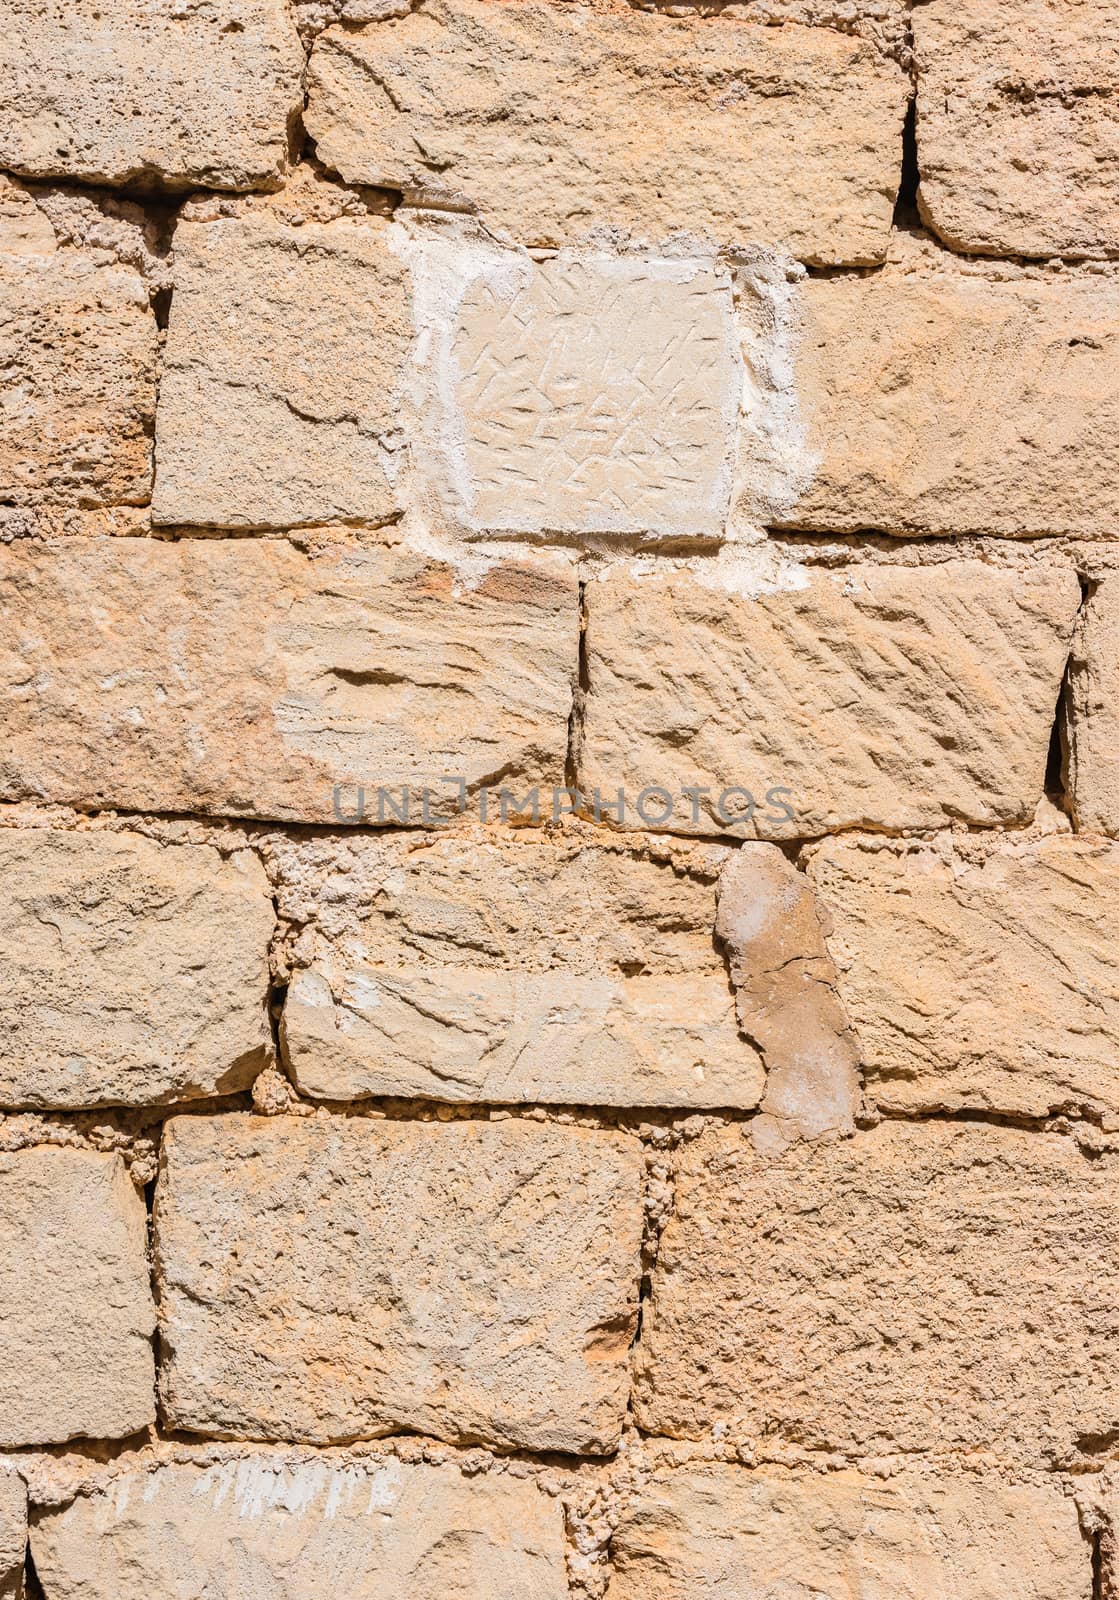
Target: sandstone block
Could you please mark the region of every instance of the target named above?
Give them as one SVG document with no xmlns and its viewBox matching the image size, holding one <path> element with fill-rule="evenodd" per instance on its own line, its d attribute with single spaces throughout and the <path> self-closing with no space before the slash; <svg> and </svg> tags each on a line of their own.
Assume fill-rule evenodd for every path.
<svg viewBox="0 0 1119 1600">
<path fill-rule="evenodd" d="M 1111 0 L 1093 0 L 1056 10 L 1044 0 L 934 0 L 913 10 L 914 45 L 919 66 L 918 127 L 921 209 L 926 222 L 945 240 L 962 251 L 1029 256 L 1119 255 L 1119 221 L 1115 218 L 1114 193 L 1119 166 L 1119 33 Z"/>
<path fill-rule="evenodd" d="M 298 1600 L 340 1591 L 355 1600 L 448 1600 L 491 1600 L 497 1596 L 524 1596 L 526 1600 L 566 1600 L 563 1513 L 559 1500 L 545 1498 L 531 1481 L 495 1472 L 466 1477 L 454 1466 L 407 1465 L 394 1458 L 344 1463 L 281 1455 L 268 1450 L 208 1466 L 168 1465 L 125 1472 L 97 1491 L 37 1519 L 32 1541 L 36 1569 L 47 1600 L 111 1600 L 133 1591 L 179 1600 L 200 1589 L 217 1600 Z"/>
<path fill-rule="evenodd" d="M 234 1116 L 170 1122 L 157 1194 L 157 1247 L 161 1280 L 162 1404 L 168 1426 L 223 1436 L 332 1442 L 406 1429 L 449 1439 L 594 1454 L 616 1447 L 628 1398 L 627 1350 L 636 1320 L 641 1228 L 641 1152 L 637 1140 L 621 1135 L 518 1121 L 438 1123 Z"/>
<path fill-rule="evenodd" d="M 846 1142 L 795 1144 L 775 1160 L 759 1156 L 737 1128 L 705 1134 L 686 1148 L 677 1174 L 675 1210 L 662 1236 L 651 1296 L 644 1309 L 635 1393 L 637 1421 L 651 1432 L 694 1438 L 723 1419 L 760 1449 L 836 1451 L 855 1458 L 894 1453 L 996 1451 L 1002 1459 L 1056 1466 L 1114 1426 L 1119 1387 L 1113 1375 L 1119 1350 L 1116 1151 L 1086 1156 L 1069 1137 L 978 1124 L 886 1122 Z"/>
<path fill-rule="evenodd" d="M 216 0 L 209 4 L 180 4 L 173 0 L 136 0 L 107 7 L 95 0 L 2 0 L 0 7 L 0 71 L 6 90 L 0 102 L 0 165 L 28 177 L 71 177 L 82 181 L 232 188 L 276 187 L 286 164 L 290 126 L 301 106 L 302 50 L 284 0 Z"/>
<path fill-rule="evenodd" d="M 671 827 L 775 838 L 820 834 L 850 825 L 929 828 L 955 818 L 983 824 L 1028 821 L 1041 795 L 1050 733 L 1080 592 L 1072 569 L 1035 568 L 1023 573 L 997 571 L 976 561 L 953 560 L 934 567 L 862 566 L 845 572 L 806 572 L 799 586 L 748 595 L 716 588 L 683 574 L 639 576 L 617 569 L 588 584 L 587 689 L 579 779 L 583 791 L 634 796 L 659 785 L 677 795 Z M 654 817 L 662 803 L 654 794 L 645 805 Z M 681 799 L 684 785 L 708 792 Z"/>
<path fill-rule="evenodd" d="M 343 218 L 293 227 L 261 215 L 179 225 L 175 237 L 175 284 L 157 418 L 157 469 L 152 518 L 156 523 L 266 529 L 345 522 L 385 523 L 401 509 L 393 480 L 399 429 L 399 385 L 410 337 L 403 269 L 386 244 L 384 220 Z"/>
<path fill-rule="evenodd" d="M 860 1040 L 869 1091 L 884 1110 L 907 1113 L 974 1109 L 1040 1117 L 1061 1111 L 1088 1112 L 1119 1125 L 1119 989 L 1109 954 L 1119 923 L 1119 847 L 1067 834 L 1003 847 L 970 860 L 948 842 L 895 847 L 870 840 L 828 840 L 814 853 L 809 871 L 834 925 L 829 945 L 839 970 L 839 989 Z"/>
<path fill-rule="evenodd" d="M 422 203 L 467 206 L 523 244 L 567 243 L 605 225 L 654 242 L 682 232 L 721 243 L 761 242 L 815 262 L 872 262 L 883 258 L 900 176 L 900 141 L 908 88 L 900 68 L 863 40 L 827 29 L 769 28 L 735 18 L 674 19 L 619 9 L 577 12 L 549 4 L 498 5 L 489 0 L 442 0 L 403 17 L 358 28 L 331 28 L 317 40 L 311 59 L 306 123 L 320 158 L 349 181 L 401 188 Z"/>
<path fill-rule="evenodd" d="M 611 1542 L 614 1570 L 609 1600 L 719 1600 L 802 1593 L 828 1600 L 924 1600 L 934 1595 L 960 1600 L 1003 1600 L 1009 1592 L 1042 1600 L 1088 1600 L 1092 1592 L 1091 1545 L 1079 1529 L 1075 1504 L 1058 1486 L 1008 1486 L 965 1477 L 902 1475 L 884 1481 L 845 1471 L 802 1477 L 744 1472 L 741 1468 L 712 1465 L 657 1476 L 628 1509 Z"/>
<path fill-rule="evenodd" d="M 27 1544 L 27 1496 L 23 1480 L 13 1470 L 1 1470 L 0 1475 L 0 1600 L 22 1600 L 24 1589 L 24 1569 Z"/>
<path fill-rule="evenodd" d="M 119 1157 L 82 1150 L 42 1146 L 0 1156 L 0 1345 L 0 1444 L 4 1447 L 46 1444 L 82 1437 L 109 1439 L 131 1435 L 155 1420 L 152 1334 L 155 1322 L 146 1257 L 147 1212 Z"/>
<path fill-rule="evenodd" d="M 112 806 L 324 821 L 356 817 L 355 786 L 385 786 L 419 813 L 424 785 L 431 785 L 433 808 L 455 795 L 439 782 L 448 773 L 475 789 L 498 772 L 511 783 L 562 783 L 578 632 L 578 588 L 567 556 L 534 554 L 497 565 L 473 585 L 458 585 L 448 568 L 399 550 L 337 546 L 311 556 L 282 541 L 71 540 L 0 551 L 0 678 L 6 699 L 6 741 L 0 760 L 0 793 Z M 335 812 L 334 786 L 345 786 L 344 816 Z"/>
<path fill-rule="evenodd" d="M 1077 830 L 1088 833 L 1119 834 L 1119 575 L 1103 578 L 1094 584 L 1081 609 L 1069 663 L 1067 711 L 1063 731 L 1066 754 L 1066 785 Z"/>
</svg>

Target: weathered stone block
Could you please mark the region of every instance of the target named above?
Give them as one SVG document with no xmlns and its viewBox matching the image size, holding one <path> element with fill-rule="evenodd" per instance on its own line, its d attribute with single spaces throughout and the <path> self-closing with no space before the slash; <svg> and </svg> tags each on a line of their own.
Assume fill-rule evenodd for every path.
<svg viewBox="0 0 1119 1600">
<path fill-rule="evenodd" d="M 1067 757 L 1066 786 L 1076 827 L 1080 832 L 1119 835 L 1119 572 L 1096 581 L 1082 606 L 1069 663 L 1069 688 L 1063 732 Z"/>
<path fill-rule="evenodd" d="M 898 183 L 907 82 L 899 67 L 866 42 L 830 29 L 768 28 L 734 18 L 674 19 L 625 11 L 579 11 L 548 4 L 497 5 L 490 0 L 440 0 L 398 19 L 326 32 L 317 40 L 311 60 L 306 121 L 319 157 L 349 181 L 401 187 L 425 203 L 468 205 L 523 244 L 563 244 L 605 225 L 653 242 L 681 232 L 722 243 L 760 242 L 820 262 L 873 262 L 884 255 Z"/>
<path fill-rule="evenodd" d="M 1112 0 L 1097 0 L 1056 8 L 1042 0 L 934 0 L 913 10 L 914 46 L 919 67 L 918 134 L 921 209 L 926 222 L 945 240 L 962 251 L 1025 256 L 1119 255 L 1119 225 L 1113 200 L 1119 169 L 1119 34 Z"/>
<path fill-rule="evenodd" d="M 1085 1111 L 1119 1125 L 1119 988 L 1110 952 L 1119 923 L 1119 847 L 1067 835 L 985 849 L 954 848 L 948 840 L 909 846 L 870 839 L 825 841 L 814 854 L 808 871 L 834 924 L 829 946 L 837 964 L 839 989 L 859 1037 L 869 1092 L 885 1110 L 907 1113 L 970 1109 L 1032 1116 Z"/>
<path fill-rule="evenodd" d="M 27 1496 L 23 1480 L 12 1470 L 0 1470 L 0 1600 L 22 1600 L 24 1592 L 24 1569 L 27 1544 Z"/>
<path fill-rule="evenodd" d="M 368 821 L 375 821 L 375 786 L 409 792 L 410 817 L 421 812 L 423 785 L 432 786 L 432 809 L 455 796 L 440 780 L 449 773 L 475 789 L 498 772 L 511 784 L 562 783 L 579 623 L 577 588 L 570 559 L 557 554 L 517 557 L 460 586 L 449 568 L 397 549 L 339 546 L 308 556 L 285 541 L 72 540 L 0 550 L 0 681 L 6 701 L 6 739 L 0 765 L 2 795 L 126 807 L 326 821 L 356 818 L 355 786 L 370 786 Z M 334 813 L 334 786 L 344 786 L 344 817 Z M 384 821 L 401 820 L 387 805 Z"/>
<path fill-rule="evenodd" d="M 610 797 L 623 785 L 632 804 L 645 787 L 661 786 L 678 795 L 670 826 L 682 830 L 777 838 L 814 835 L 853 825 L 930 828 L 956 818 L 979 824 L 1029 821 L 1041 796 L 1051 729 L 1080 592 L 1072 569 L 997 570 L 976 561 L 953 560 L 933 567 L 863 566 L 838 572 L 808 572 L 798 586 L 750 595 L 722 590 L 683 574 L 643 576 L 617 569 L 587 585 L 587 692 L 579 777 L 581 789 Z M 707 793 L 679 799 L 684 786 L 704 788 Z M 645 806 L 654 817 L 662 801 L 654 795 Z"/>
<path fill-rule="evenodd" d="M 0 0 L 0 76 L 6 88 L 0 102 L 0 165 L 29 177 L 72 177 L 86 182 L 137 183 L 241 189 L 276 186 L 286 164 L 290 127 L 301 106 L 302 51 L 285 0 L 216 0 L 207 4 L 154 0 L 104 6 L 97 0 Z"/>
<path fill-rule="evenodd" d="M 1112 1427 L 1119 1400 L 1119 1245 L 1115 1150 L 1087 1155 L 1067 1136 L 975 1124 L 887 1122 L 846 1142 L 794 1145 L 775 1160 L 759 1156 L 737 1128 L 706 1134 L 685 1148 L 676 1179 L 676 1208 L 662 1236 L 650 1300 L 644 1306 L 635 1395 L 637 1422 L 651 1432 L 694 1438 L 724 1420 L 760 1450 L 838 1451 L 854 1458 L 895 1453 L 996 1451 L 1002 1459 L 1053 1465 L 1069 1461 Z"/>
<path fill-rule="evenodd" d="M 157 1197 L 163 1412 L 168 1426 L 223 1436 L 331 1442 L 407 1429 L 448 1439 L 594 1454 L 610 1451 L 619 1440 L 628 1394 L 627 1350 L 636 1319 L 641 1229 L 641 1150 L 636 1138 L 525 1122 L 398 1123 L 344 1118 L 233 1117 L 175 1119 L 168 1125 Z"/>
<path fill-rule="evenodd" d="M 612 1540 L 611 1600 L 723 1600 L 729 1596 L 810 1595 L 835 1599 L 928 1600 L 929 1596 L 952 1596 L 954 1600 L 1003 1600 L 1009 1591 L 1039 1600 L 1088 1600 L 1092 1592 L 1092 1548 L 1078 1526 L 1075 1503 L 1058 1485 L 1004 1485 L 956 1474 L 940 1476 L 901 1475 L 883 1481 L 847 1471 L 800 1477 L 752 1473 L 732 1466 L 706 1465 L 655 1477 L 626 1512 Z"/>
<path fill-rule="evenodd" d="M 340 1462 L 261 1451 L 208 1466 L 164 1465 L 119 1474 L 98 1491 L 37 1519 L 31 1548 L 47 1600 L 110 1600 L 138 1591 L 180 1600 L 185 1580 L 216 1600 L 234 1600 L 251 1592 L 255 1600 L 299 1600 L 344 1589 L 350 1600 L 448 1600 L 491 1600 L 497 1596 L 524 1596 L 526 1600 L 567 1600 L 562 1506 L 527 1481 L 497 1471 L 466 1477 L 454 1466 L 407 1465 L 394 1458 Z"/>
<path fill-rule="evenodd" d="M 0 1447 L 39 1445 L 83 1437 L 110 1439 L 131 1435 L 155 1420 L 152 1334 L 155 1322 L 146 1257 L 147 1218 L 143 1198 L 134 1188 L 119 1157 L 59 1147 L 42 1146 L 0 1156 L 0 1305 Z"/>
</svg>

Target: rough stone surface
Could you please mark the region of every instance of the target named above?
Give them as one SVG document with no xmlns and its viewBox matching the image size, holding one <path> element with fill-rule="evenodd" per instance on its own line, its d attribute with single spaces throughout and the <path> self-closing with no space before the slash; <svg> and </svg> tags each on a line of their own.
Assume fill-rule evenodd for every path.
<svg viewBox="0 0 1119 1600">
<path fill-rule="evenodd" d="M 1119 254 L 1119 227 L 1114 200 L 1119 177 L 1119 29 L 1112 0 L 1087 0 L 1055 7 L 1046 0 L 934 0 L 913 9 L 914 46 L 918 65 L 918 146 L 921 208 L 925 221 L 955 248 L 971 252 L 1043 257 Z"/>
<path fill-rule="evenodd" d="M 346 1463 L 261 1452 L 206 1467 L 172 1465 L 127 1473 L 108 1486 L 36 1521 L 31 1547 L 46 1600 L 114 1600 L 126 1593 L 145 1593 L 175 1600 L 203 1593 L 215 1600 L 294 1600 L 341 1591 L 355 1600 L 448 1600 L 486 1600 L 513 1595 L 529 1600 L 566 1600 L 562 1507 L 527 1481 L 496 1473 L 467 1477 L 454 1466 L 406 1465 L 397 1460 Z"/>
<path fill-rule="evenodd" d="M 71 177 L 82 181 L 239 189 L 276 186 L 286 166 L 290 127 L 301 106 L 302 51 L 285 0 L 137 0 L 105 6 L 98 0 L 0 0 L 0 72 L 6 89 L 0 103 L 0 165 L 29 177 Z"/>
<path fill-rule="evenodd" d="M 793 365 L 801 417 L 806 427 L 805 486 L 772 521 L 821 532 L 878 530 L 902 536 L 971 534 L 1108 536 L 1116 533 L 1117 480 L 1110 442 L 1119 430 L 1119 279 L 1112 275 L 994 281 L 960 270 L 910 270 L 908 262 L 871 277 L 818 279 L 806 282 L 798 294 L 803 325 Z"/>
<path fill-rule="evenodd" d="M 1119 835 L 1119 573 L 1095 583 L 1082 608 L 1070 656 L 1064 736 L 1066 755 L 1066 788 L 1075 825 L 1081 832 Z"/>
<path fill-rule="evenodd" d="M 1041 1117 L 1059 1111 L 1089 1112 L 1119 1127 L 1119 987 L 1111 954 L 1119 928 L 1119 847 L 1067 834 L 968 855 L 966 842 L 956 851 L 949 840 L 905 847 L 868 839 L 827 841 L 814 852 L 809 872 L 833 920 L 830 948 L 839 969 L 839 987 L 860 1040 L 869 1092 L 883 1109 L 907 1114 L 972 1109 Z"/>
<path fill-rule="evenodd" d="M 0 1470 L 0 1600 L 22 1600 L 24 1592 L 24 1567 L 27 1542 L 27 1495 L 23 1481 L 13 1470 Z"/>
<path fill-rule="evenodd" d="M 14 1154 L 0 1153 L 0 1326 L 0 1446 L 38 1445 L 82 1437 L 113 1439 L 133 1434 L 155 1420 L 153 1355 L 150 1337 L 155 1324 L 146 1257 L 146 1215 L 143 1197 L 134 1188 L 119 1157 L 43 1145 Z"/>
<path fill-rule="evenodd" d="M 544 4 L 494 5 L 487 0 L 437 0 L 403 18 L 321 34 L 311 57 L 306 123 L 320 158 L 350 182 L 390 185 L 429 203 L 474 206 L 488 222 L 526 244 L 569 243 L 604 225 L 654 242 L 682 232 L 724 243 L 760 242 L 816 262 L 873 262 L 883 258 L 900 175 L 901 131 L 909 85 L 899 68 L 864 41 L 826 29 L 770 28 L 731 18 L 674 19 L 618 9 L 615 13 Z"/>
<path fill-rule="evenodd" d="M 737 1127 L 705 1134 L 686 1148 L 677 1174 L 675 1211 L 663 1233 L 649 1301 L 645 1302 L 635 1392 L 637 1421 L 648 1431 L 692 1438 L 722 1420 L 758 1449 L 833 1450 L 854 1458 L 921 1451 L 993 1452 L 1003 1459 L 1050 1465 L 1070 1461 L 1113 1427 L 1119 1347 L 1116 1152 L 1087 1155 L 1068 1137 L 977 1123 L 887 1123 L 839 1144 L 796 1144 L 775 1160 L 759 1157 Z"/>
<path fill-rule="evenodd" d="M 372 822 L 376 786 L 409 791 L 418 813 L 423 785 L 432 785 L 433 807 L 448 797 L 443 775 L 461 776 L 472 789 L 496 775 L 512 784 L 562 782 L 578 629 L 577 586 L 566 555 L 517 555 L 468 586 L 443 565 L 398 550 L 333 546 L 309 556 L 284 541 L 73 540 L 0 550 L 0 683 L 7 698 L 5 747 L 0 759 L 0 791 L 8 798 L 41 797 L 72 803 L 335 822 L 334 787 L 344 786 L 346 818 L 356 814 L 356 786 L 366 786 Z"/>
<path fill-rule="evenodd" d="M 708 795 L 677 801 L 672 825 L 680 830 L 781 837 L 810 836 L 849 826 L 930 828 L 957 818 L 976 824 L 1028 822 L 1041 796 L 1050 734 L 1080 593 L 1073 570 L 1042 566 L 1023 573 L 995 570 L 976 560 L 951 561 L 933 567 L 863 566 L 841 573 L 805 573 L 801 585 L 751 594 L 728 592 L 684 574 L 637 576 L 620 568 L 587 585 L 587 692 L 578 777 L 584 792 L 637 794 L 646 786 L 705 786 Z M 719 794 L 741 785 L 756 802 L 752 817 L 741 793 L 729 794 L 718 817 Z"/>
<path fill-rule="evenodd" d="M 609 1600 L 760 1600 L 764 1596 L 817 1596 L 832 1600 L 924 1600 L 933 1595 L 956 1600 L 1004 1600 L 1009 1593 L 1030 1600 L 1088 1600 L 1092 1593 L 1092 1547 L 1078 1526 L 1075 1504 L 1058 1486 L 1006 1486 L 954 1476 L 905 1475 L 885 1481 L 846 1471 L 801 1477 L 756 1474 L 718 1465 L 668 1473 L 654 1480 L 627 1511 L 612 1541 L 614 1574 Z"/>
<path fill-rule="evenodd" d="M 448 1439 L 596 1454 L 616 1448 L 628 1397 L 627 1351 L 636 1321 L 641 1227 L 641 1158 L 639 1142 L 624 1135 L 524 1122 L 397 1123 L 341 1118 L 234 1117 L 172 1119 L 166 1132 L 156 1214 L 164 1361 L 161 1371 L 163 1416 L 169 1427 L 224 1436 L 332 1442 L 406 1429 Z"/>
</svg>

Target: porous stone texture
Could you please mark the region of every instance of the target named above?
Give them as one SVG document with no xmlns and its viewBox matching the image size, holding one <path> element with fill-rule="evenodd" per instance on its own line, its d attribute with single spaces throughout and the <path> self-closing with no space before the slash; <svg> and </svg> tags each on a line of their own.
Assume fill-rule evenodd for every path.
<svg viewBox="0 0 1119 1600">
<path fill-rule="evenodd" d="M 309 555 L 283 540 L 187 541 L 75 539 L 0 550 L 0 679 L 7 702 L 0 790 L 7 798 L 43 797 L 80 804 L 324 821 L 353 820 L 358 814 L 354 788 L 368 786 L 371 822 L 378 785 L 422 814 L 424 785 L 432 785 L 432 809 L 447 800 L 444 775 L 461 778 L 472 791 L 496 774 L 512 783 L 562 783 L 578 629 L 578 590 L 570 560 L 563 554 L 515 554 L 465 585 L 444 564 L 397 549 L 336 545 Z"/>
<path fill-rule="evenodd" d="M 1119 255 L 1119 226 L 1113 201 L 1119 176 L 1119 30 L 1111 0 L 1083 0 L 1076 5 L 1055 7 L 1043 0 L 932 0 L 913 9 L 914 48 L 918 67 L 918 115 L 919 199 L 923 219 L 954 248 L 970 252 L 1037 257 Z"/>
<path fill-rule="evenodd" d="M 221 1436 L 332 1442 L 408 1429 L 440 1438 L 598 1455 L 618 1446 L 628 1395 L 627 1349 L 636 1324 L 641 1228 L 641 1152 L 637 1140 L 620 1134 L 521 1122 L 398 1123 L 342 1118 L 231 1117 L 174 1118 L 166 1129 L 156 1203 L 164 1419 L 169 1427 Z"/>
<path fill-rule="evenodd" d="M 285 0 L 137 0 L 105 6 L 98 0 L 0 0 L 0 72 L 6 89 L 0 101 L 0 166 L 32 178 L 67 177 L 95 183 L 240 189 L 276 186 L 286 167 L 293 124 L 301 105 L 302 51 Z"/>
<path fill-rule="evenodd" d="M 0 957 L 6 978 L 0 998 L 0 1105 L 38 1107 L 158 1104 L 247 1089 L 270 1054 L 268 945 L 274 920 L 269 886 L 258 860 L 243 852 L 226 861 L 206 846 L 163 846 L 141 837 L 106 833 L 13 829 L 0 831 L 0 874 L 5 888 L 0 917 Z"/>
<path fill-rule="evenodd" d="M 830 1600 L 921 1600 L 936 1595 L 962 1600 L 1003 1600 L 1009 1592 L 1036 1600 L 1088 1600 L 1092 1593 L 1090 1543 L 1079 1529 L 1075 1504 L 1058 1486 L 1006 1485 L 963 1477 L 903 1475 L 884 1481 L 846 1471 L 802 1477 L 744 1472 L 741 1468 L 711 1465 L 658 1476 L 627 1509 L 612 1541 L 614 1573 L 609 1600 L 752 1600 L 769 1595 L 825 1596 Z"/>
<path fill-rule="evenodd" d="M 993 279 L 909 257 L 875 275 L 808 280 L 797 293 L 801 328 L 792 364 L 809 469 L 771 522 L 829 533 L 879 531 L 901 536 L 957 534 L 1115 536 L 1118 485 L 1109 443 L 1119 427 L 1119 280 L 1114 275 Z"/>
<path fill-rule="evenodd" d="M 1084 1153 L 1069 1137 L 977 1123 L 885 1123 L 846 1142 L 794 1145 L 776 1159 L 759 1156 L 737 1128 L 707 1133 L 686 1147 L 676 1175 L 675 1208 L 661 1241 L 637 1353 L 635 1400 L 638 1424 L 655 1433 L 695 1438 L 720 1421 L 757 1450 L 836 1451 L 853 1458 L 915 1452 L 983 1452 L 1049 1467 L 1073 1460 L 1111 1425 L 1118 1398 L 1113 1374 L 1118 1349 L 1115 1152 Z"/>
<path fill-rule="evenodd" d="M 1062 730 L 1065 753 L 1065 782 L 1071 812 L 1077 829 L 1086 833 L 1119 834 L 1119 603 L 1119 573 L 1093 582 L 1082 606 L 1068 666 L 1068 688 Z"/>
<path fill-rule="evenodd" d="M 27 1496 L 23 1480 L 12 1470 L 0 1469 L 0 1600 L 22 1600 L 24 1592 L 24 1566 L 27 1543 Z"/>
<path fill-rule="evenodd" d="M 1094 839 L 1064 835 L 971 852 L 948 839 L 901 845 L 869 838 L 827 841 L 815 850 L 808 870 L 833 924 L 829 945 L 839 971 L 838 985 L 860 1041 L 869 1092 L 884 1111 L 907 1114 L 970 1109 L 1040 1117 L 1059 1111 L 1086 1112 L 1119 1127 L 1119 990 L 1111 954 L 1119 919 L 1119 847 Z"/>
<path fill-rule="evenodd" d="M 136 1470 L 36 1521 L 31 1548 L 46 1600 L 113 1600 L 129 1590 L 181 1600 L 191 1591 L 224 1600 L 250 1593 L 258 1600 L 304 1600 L 308 1595 L 336 1592 L 339 1582 L 354 1600 L 449 1600 L 492 1600 L 496 1596 L 524 1596 L 526 1600 L 566 1600 L 562 1506 L 527 1481 L 496 1473 L 467 1477 L 455 1466 L 407 1465 L 394 1458 L 363 1463 L 291 1458 L 269 1451 L 206 1466 L 172 1465 Z"/>
<path fill-rule="evenodd" d="M 114 1439 L 131 1435 L 155 1420 L 152 1337 L 155 1321 L 146 1260 L 146 1215 L 143 1197 L 135 1189 L 119 1156 L 42 1145 L 13 1154 L 0 1153 L 0 1329 L 0 1447 L 47 1444 L 79 1438 Z"/>
<path fill-rule="evenodd" d="M 436 0 L 405 16 L 356 28 L 330 28 L 316 42 L 309 67 L 306 124 L 320 159 L 350 182 L 392 186 L 424 204 L 472 207 L 497 229 L 530 246 L 569 243 L 605 226 L 653 243 L 681 233 L 721 244 L 764 243 L 810 261 L 863 263 L 882 260 L 901 172 L 899 145 L 909 86 L 900 68 L 866 41 L 828 29 L 767 28 L 739 18 L 667 16 L 536 3 L 498 5 L 489 0 Z"/>
<path fill-rule="evenodd" d="M 157 467 L 152 516 L 156 523 L 260 529 L 347 522 L 381 524 L 398 514 L 394 454 L 399 445 L 399 384 L 411 334 L 402 266 L 387 246 L 385 220 L 348 218 L 291 226 L 263 213 L 179 225 L 175 235 L 176 280 L 157 418 Z"/>
<path fill-rule="evenodd" d="M 669 805 L 653 794 L 645 802 L 646 820 L 659 816 L 675 830 L 790 839 L 854 826 L 931 828 L 956 819 L 979 825 L 1026 823 L 1041 797 L 1051 728 L 1080 596 L 1072 569 L 1038 566 L 1026 572 L 1000 571 L 970 559 L 921 568 L 867 564 L 840 574 L 808 571 L 789 583 L 745 593 L 719 588 L 685 573 L 643 575 L 619 566 L 587 584 L 587 684 L 578 771 L 580 787 L 613 797 L 619 785 L 631 796 L 670 784 L 707 790 Z"/>
</svg>

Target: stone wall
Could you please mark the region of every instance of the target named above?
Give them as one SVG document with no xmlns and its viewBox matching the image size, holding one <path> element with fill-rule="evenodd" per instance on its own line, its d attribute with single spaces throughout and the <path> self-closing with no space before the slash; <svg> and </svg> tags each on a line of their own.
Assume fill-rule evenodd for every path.
<svg viewBox="0 0 1119 1600">
<path fill-rule="evenodd" d="M 0 0 L 0 1422 L 1 1600 L 380 1600 L 1107 1600 L 1119 1590 L 1119 25 L 1109 0 Z"/>
</svg>

